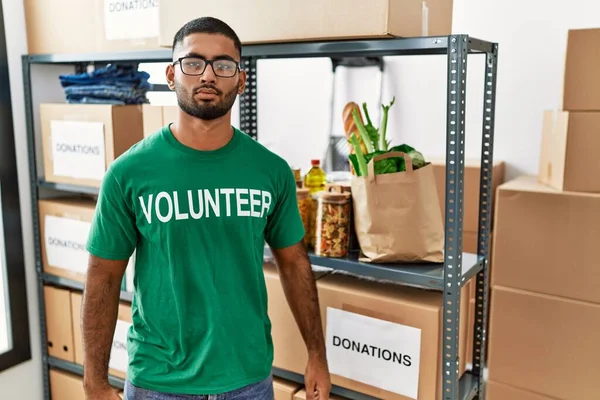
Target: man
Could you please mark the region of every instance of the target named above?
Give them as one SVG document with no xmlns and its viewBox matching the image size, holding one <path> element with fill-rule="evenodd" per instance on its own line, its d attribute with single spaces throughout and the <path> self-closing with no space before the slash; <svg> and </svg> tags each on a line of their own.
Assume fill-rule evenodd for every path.
<svg viewBox="0 0 600 400">
<path fill-rule="evenodd" d="M 176 93 L 180 109 L 176 121 L 135 145 L 110 165 L 103 181 L 87 246 L 90 258 L 82 310 L 82 325 L 84 348 L 84 385 L 87 400 L 118 400 L 117 393 L 108 385 L 107 372 L 118 307 L 120 284 L 129 258 L 136 249 L 135 284 L 132 306 L 133 327 L 128 334 L 129 364 L 125 391 L 126 399 L 273 399 L 271 372 L 273 353 L 267 309 L 267 296 L 262 267 L 265 240 L 272 248 L 287 299 L 305 341 L 309 356 L 305 377 L 310 399 L 328 399 L 330 382 L 316 289 L 310 263 L 302 243 L 304 232 L 297 204 L 293 173 L 285 161 L 231 125 L 231 110 L 237 95 L 244 91 L 247 75 L 240 68 L 241 44 L 234 31 L 222 21 L 212 18 L 200 18 L 187 24 L 176 34 L 173 44 L 173 62 L 166 70 L 167 83 Z"/>
</svg>

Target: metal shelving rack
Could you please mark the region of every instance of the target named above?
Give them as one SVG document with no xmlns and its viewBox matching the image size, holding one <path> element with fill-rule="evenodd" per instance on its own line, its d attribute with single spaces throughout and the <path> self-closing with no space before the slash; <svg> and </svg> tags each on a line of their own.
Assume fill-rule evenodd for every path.
<svg viewBox="0 0 600 400">
<path fill-rule="evenodd" d="M 447 57 L 447 94 L 445 214 L 445 261 L 439 264 L 413 265 L 375 265 L 358 262 L 356 253 L 344 259 L 332 259 L 310 255 L 313 264 L 371 277 L 443 292 L 442 364 L 443 400 L 458 400 L 485 399 L 485 381 L 483 375 L 486 345 L 486 326 L 487 322 L 489 243 L 492 197 L 492 174 L 498 45 L 463 35 L 448 36 L 265 44 L 244 45 L 242 65 L 248 73 L 248 86 L 240 101 L 240 128 L 256 140 L 258 134 L 257 117 L 257 61 L 261 59 L 327 57 L 370 57 L 416 55 L 441 55 Z M 77 365 L 49 357 L 46 345 L 46 324 L 44 308 L 43 285 L 48 284 L 80 290 L 84 287 L 79 283 L 52 276 L 43 272 L 40 242 L 38 202 L 40 190 L 50 190 L 87 195 L 97 194 L 97 189 L 45 182 L 37 173 L 36 146 L 31 69 L 34 64 L 56 64 L 72 65 L 81 70 L 91 63 L 104 64 L 112 62 L 171 62 L 170 48 L 151 51 L 95 54 L 52 55 L 26 55 L 22 57 L 30 164 L 36 264 L 38 279 L 45 399 L 50 399 L 48 373 L 50 367 L 81 374 L 83 369 Z M 467 255 L 462 253 L 464 165 L 467 66 L 468 54 L 479 54 L 485 57 L 485 75 L 484 80 L 478 242 L 477 255 Z M 473 366 L 463 377 L 458 376 L 458 354 L 461 289 L 473 277 L 476 281 L 476 315 L 474 327 Z M 370 397 L 335 386 L 331 392 L 355 399 L 366 399 Z M 302 383 L 302 376 L 274 368 L 273 374 Z M 112 377 L 111 384 L 123 388 L 123 380 Z M 131 295 L 123 292 L 120 299 L 131 302 Z"/>
</svg>

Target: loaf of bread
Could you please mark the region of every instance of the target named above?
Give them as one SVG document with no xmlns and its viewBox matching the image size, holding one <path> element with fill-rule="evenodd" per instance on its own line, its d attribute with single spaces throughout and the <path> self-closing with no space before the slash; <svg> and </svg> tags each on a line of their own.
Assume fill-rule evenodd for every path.
<svg viewBox="0 0 600 400">
<path fill-rule="evenodd" d="M 354 102 L 350 102 L 346 104 L 343 110 L 342 117 L 343 119 L 344 131 L 347 139 L 350 140 L 351 134 L 354 133 L 358 140 L 360 144 L 361 148 L 366 155 L 367 152 L 366 147 L 362 140 L 355 123 L 353 116 L 353 110 L 356 109 L 360 120 L 364 125 L 364 121 L 361 114 L 359 105 Z M 350 153 L 353 154 L 354 150 L 353 146 L 349 142 L 350 149 Z"/>
</svg>

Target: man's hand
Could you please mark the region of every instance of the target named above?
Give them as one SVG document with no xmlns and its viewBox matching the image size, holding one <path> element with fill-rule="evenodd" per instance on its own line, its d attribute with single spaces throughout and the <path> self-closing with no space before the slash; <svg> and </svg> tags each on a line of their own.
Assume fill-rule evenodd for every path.
<svg viewBox="0 0 600 400">
<path fill-rule="evenodd" d="M 307 400 L 328 400 L 331 387 L 330 375 L 325 357 L 321 356 L 311 356 L 310 355 L 305 374 L 305 388 L 307 392 Z"/>
<path fill-rule="evenodd" d="M 122 400 L 120 396 L 119 396 L 114 388 L 110 386 L 103 386 L 98 388 L 92 389 L 86 389 L 85 392 L 86 400 Z"/>
</svg>

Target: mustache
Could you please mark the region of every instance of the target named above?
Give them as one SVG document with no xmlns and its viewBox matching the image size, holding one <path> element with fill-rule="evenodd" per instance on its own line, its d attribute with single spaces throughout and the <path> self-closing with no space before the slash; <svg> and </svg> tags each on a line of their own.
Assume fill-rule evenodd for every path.
<svg viewBox="0 0 600 400">
<path fill-rule="evenodd" d="M 194 89 L 194 94 L 198 93 L 200 90 L 204 90 L 208 89 L 209 90 L 213 90 L 217 95 L 221 95 L 223 93 L 215 86 L 210 84 L 206 84 L 198 87 Z"/>
</svg>

